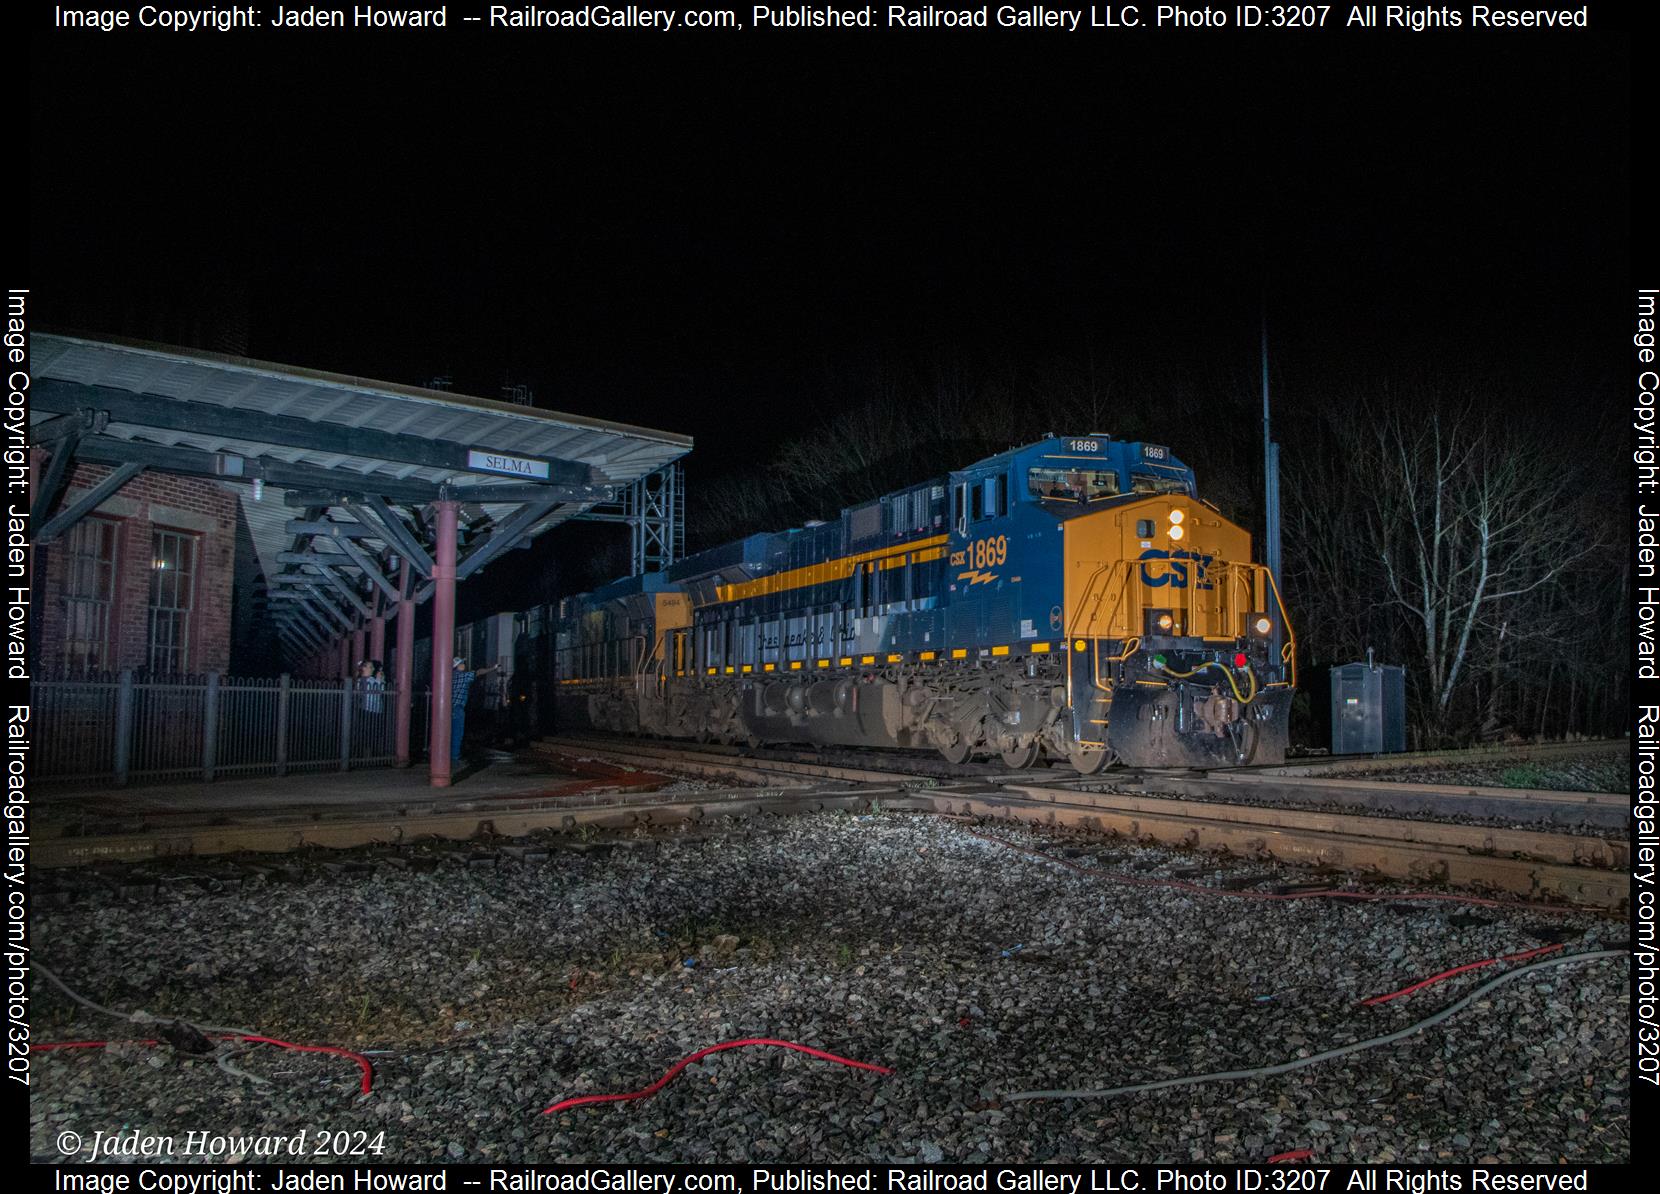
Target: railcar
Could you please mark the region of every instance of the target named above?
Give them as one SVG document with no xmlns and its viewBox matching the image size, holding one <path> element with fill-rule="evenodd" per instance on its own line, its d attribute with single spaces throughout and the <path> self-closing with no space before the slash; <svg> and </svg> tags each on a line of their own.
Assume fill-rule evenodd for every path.
<svg viewBox="0 0 1660 1194">
<path fill-rule="evenodd" d="M 1251 536 L 1198 496 L 1194 473 L 1162 445 L 1091 436 L 1048 438 L 842 511 L 838 519 L 737 541 L 559 603 L 552 654 L 557 724 L 753 744 L 790 742 L 936 750 L 953 762 L 997 754 L 1012 769 L 1061 758 L 1086 775 L 1119 761 L 1132 766 L 1208 766 L 1283 761 L 1296 664 L 1294 635 L 1272 574 L 1251 558 Z"/>
</svg>

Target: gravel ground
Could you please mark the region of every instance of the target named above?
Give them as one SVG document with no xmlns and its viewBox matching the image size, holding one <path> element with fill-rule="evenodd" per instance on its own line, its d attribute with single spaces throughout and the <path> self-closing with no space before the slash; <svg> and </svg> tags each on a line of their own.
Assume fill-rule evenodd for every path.
<svg viewBox="0 0 1660 1194">
<path fill-rule="evenodd" d="M 1631 760 L 1628 754 L 1597 751 L 1581 755 L 1535 760 L 1521 758 L 1514 761 L 1390 768 L 1382 767 L 1373 771 L 1344 772 L 1339 778 L 1365 778 L 1396 782 L 1523 788 L 1547 790 L 1618 793 L 1629 793 Z"/>
<path fill-rule="evenodd" d="M 1103 782 L 1079 782 L 1069 785 L 1083 791 L 1102 791 L 1134 796 L 1156 796 L 1191 805 L 1220 804 L 1264 808 L 1277 808 L 1342 815 L 1411 821 L 1418 820 L 1452 824 L 1553 832 L 1571 832 L 1585 837 L 1624 842 L 1629 838 L 1629 825 L 1594 824 L 1574 817 L 1572 808 L 1555 810 L 1555 820 L 1532 819 L 1431 810 L 1366 807 L 1332 800 L 1294 798 L 1260 794 L 1252 785 L 1240 783 L 1224 791 L 1207 793 L 1202 799 L 1159 791 L 1156 779 L 1125 787 L 1109 779 Z"/>
<path fill-rule="evenodd" d="M 957 822 L 922 816 L 826 814 L 749 822 L 692 836 L 577 841 L 539 860 L 436 846 L 276 859 L 268 878 L 215 892 L 209 867 L 56 873 L 33 918 L 35 954 L 99 1002 L 375 1052 L 375 1090 L 362 1097 L 349 1059 L 259 1048 L 232 1062 L 264 1085 L 162 1047 L 35 1053 L 30 1136 L 35 1158 L 56 1161 L 58 1133 L 323 1130 L 384 1131 L 385 1161 L 1251 1161 L 1306 1146 L 1318 1161 L 1592 1162 L 1629 1160 L 1628 965 L 1611 960 L 1554 968 L 1508 985 L 1424 1036 L 1278 1077 L 1077 1103 L 1006 1103 L 1020 1089 L 1106 1085 L 1278 1061 L 1400 1028 L 1441 1008 L 1497 971 L 1463 976 L 1373 1009 L 1356 1003 L 1451 966 L 1560 940 L 1576 951 L 1625 941 L 1625 926 L 1609 919 L 1435 903 L 1241 900 L 1111 883 L 982 841 Z M 1261 863 L 1219 863 L 1160 849 L 999 825 L 985 831 L 1120 875 L 1242 885 L 1297 877 Z M 696 1064 L 654 1099 L 539 1116 L 540 1108 L 569 1095 L 637 1090 L 702 1046 L 741 1036 L 781 1037 L 895 1069 L 888 1078 L 765 1048 L 731 1051 Z M 33 988 L 36 1040 L 142 1034 L 74 1006 L 41 980 Z M 226 863 L 223 877 L 258 874 Z"/>
</svg>

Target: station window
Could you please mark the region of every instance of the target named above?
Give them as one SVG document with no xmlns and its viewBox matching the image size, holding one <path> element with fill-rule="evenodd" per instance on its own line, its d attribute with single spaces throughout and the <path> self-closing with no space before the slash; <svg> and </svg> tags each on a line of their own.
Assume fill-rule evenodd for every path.
<svg viewBox="0 0 1660 1194">
<path fill-rule="evenodd" d="M 1188 485 L 1185 479 L 1159 476 L 1137 472 L 1132 475 L 1132 492 L 1136 494 L 1188 494 Z"/>
<path fill-rule="evenodd" d="M 1119 495 L 1120 489 L 1118 473 L 1114 470 L 1038 467 L 1028 471 L 1028 491 L 1038 499 L 1089 502 Z"/>
<path fill-rule="evenodd" d="M 75 524 L 65 539 L 66 562 L 63 595 L 65 606 L 64 665 L 72 672 L 94 671 L 110 666 L 109 636 L 111 607 L 113 602 L 117 524 L 103 519 L 87 517 Z"/>
<path fill-rule="evenodd" d="M 149 669 L 157 675 L 177 675 L 187 671 L 190 664 L 190 634 L 194 603 L 197 539 L 191 534 L 157 528 L 152 535 L 152 565 L 149 604 Z"/>
</svg>

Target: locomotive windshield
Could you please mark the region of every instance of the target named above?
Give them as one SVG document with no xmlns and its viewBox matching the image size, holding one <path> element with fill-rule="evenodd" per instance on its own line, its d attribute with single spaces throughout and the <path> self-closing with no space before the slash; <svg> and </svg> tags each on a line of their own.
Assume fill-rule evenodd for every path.
<svg viewBox="0 0 1660 1194">
<path fill-rule="evenodd" d="M 1120 491 L 1119 476 L 1115 470 L 1037 467 L 1029 469 L 1028 480 L 1029 492 L 1038 499 L 1089 502 L 1118 495 Z"/>
<path fill-rule="evenodd" d="M 1181 478 L 1157 476 L 1136 471 L 1132 476 L 1132 494 L 1187 494 L 1189 487 L 1187 481 Z"/>
</svg>

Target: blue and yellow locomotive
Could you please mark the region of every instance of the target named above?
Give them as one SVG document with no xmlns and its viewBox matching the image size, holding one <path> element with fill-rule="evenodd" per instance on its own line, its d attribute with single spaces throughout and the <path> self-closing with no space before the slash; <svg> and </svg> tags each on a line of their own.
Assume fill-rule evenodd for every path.
<svg viewBox="0 0 1660 1194">
<path fill-rule="evenodd" d="M 786 742 L 936 749 L 952 762 L 994 752 L 1015 769 L 1052 757 L 1090 775 L 1117 760 L 1133 766 L 1207 766 L 1284 760 L 1296 646 L 1273 576 L 1250 558 L 1250 536 L 1196 495 L 1194 474 L 1164 447 L 1094 436 L 1046 439 L 849 509 L 834 521 L 751 537 L 689 557 L 663 572 L 629 578 L 560 603 L 554 654 L 558 724 L 731 742 Z"/>
</svg>

